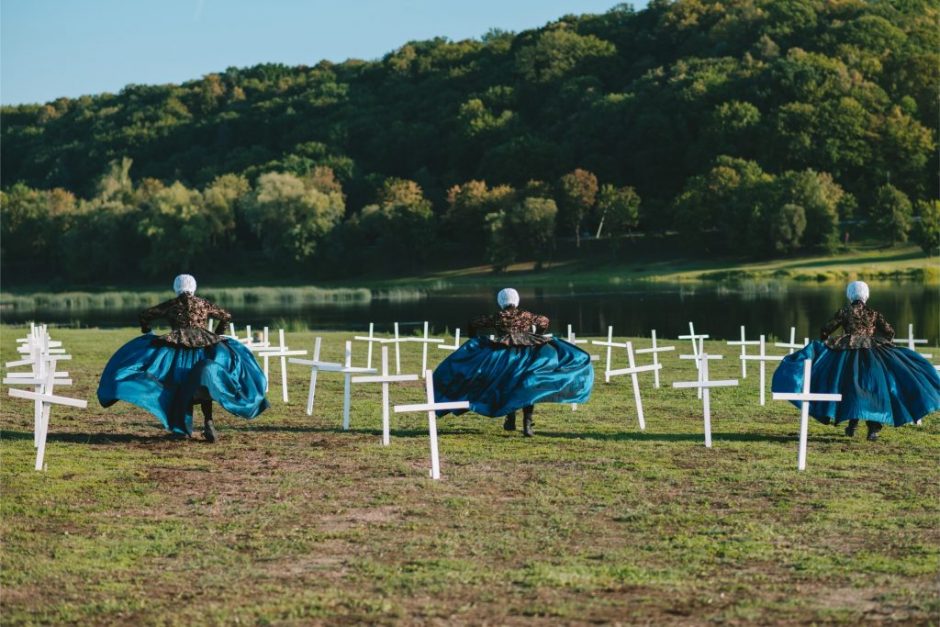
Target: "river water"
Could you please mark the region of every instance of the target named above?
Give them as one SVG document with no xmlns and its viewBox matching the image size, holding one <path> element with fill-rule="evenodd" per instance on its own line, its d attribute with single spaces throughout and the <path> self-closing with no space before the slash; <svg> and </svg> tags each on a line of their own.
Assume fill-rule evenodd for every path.
<svg viewBox="0 0 940 627">
<path fill-rule="evenodd" d="M 842 285 L 792 282 L 755 283 L 731 287 L 706 283 L 668 285 L 652 283 L 527 289 L 516 284 L 522 298 L 521 307 L 550 316 L 553 333 L 564 334 L 569 323 L 580 337 L 606 335 L 608 326 L 613 326 L 614 336 L 646 336 L 655 328 L 659 337 L 672 338 L 688 332 L 690 320 L 698 333 L 706 333 L 716 339 L 736 339 L 743 324 L 750 340 L 761 334 L 789 339 L 790 327 L 795 327 L 797 339 L 818 337 L 818 330 L 845 301 Z M 304 326 L 311 329 L 363 331 L 373 321 L 377 333 L 391 332 L 393 322 L 398 321 L 403 333 L 412 333 L 427 319 L 434 334 L 459 327 L 465 331 L 470 318 L 495 310 L 495 288 L 454 288 L 426 293 L 423 297 L 391 299 L 375 298 L 358 303 L 299 305 L 242 305 L 230 307 L 240 328 L 249 323 L 255 328 L 287 322 L 293 327 Z M 899 337 L 907 337 L 908 323 L 913 323 L 916 337 L 928 339 L 931 346 L 936 346 L 940 337 L 940 287 L 913 283 L 909 284 L 872 284 L 870 305 L 883 313 L 896 329 Z M 5 324 L 19 324 L 30 320 L 76 326 L 135 326 L 137 309 L 60 309 L 3 311 L 2 319 Z"/>
</svg>

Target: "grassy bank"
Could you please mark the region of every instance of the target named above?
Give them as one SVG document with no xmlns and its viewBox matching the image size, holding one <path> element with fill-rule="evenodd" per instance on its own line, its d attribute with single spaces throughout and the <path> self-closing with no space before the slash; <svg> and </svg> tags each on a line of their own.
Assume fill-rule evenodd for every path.
<svg viewBox="0 0 940 627">
<path fill-rule="evenodd" d="M 502 431 L 499 421 L 473 415 L 439 420 L 443 481 L 429 481 L 426 426 L 419 415 L 393 416 L 392 446 L 380 446 L 380 389 L 367 385 L 354 387 L 351 431 L 341 431 L 342 382 L 335 376 L 321 375 L 313 418 L 303 412 L 307 374 L 299 367 L 290 367 L 291 404 L 282 404 L 278 385 L 271 385 L 272 408 L 254 422 L 219 414 L 220 443 L 168 441 L 148 414 L 122 402 L 106 411 L 92 401 L 87 411 L 54 409 L 45 474 L 32 471 L 31 406 L 5 399 L 0 410 L 2 470 L 2 557 L 0 609 L 6 624 L 75 622 L 83 624 L 302 623 L 514 623 L 523 622 L 730 623 L 899 621 L 926 624 L 939 613 L 935 579 L 940 565 L 940 440 L 936 415 L 923 426 L 886 430 L 877 444 L 845 437 L 839 429 L 811 424 L 808 471 L 795 471 L 798 412 L 786 403 L 758 406 L 755 369 L 739 388 L 718 390 L 713 397 L 714 449 L 703 447 L 701 406 L 692 392 L 643 384 L 647 431 L 637 429 L 629 380 L 598 381 L 591 401 L 574 412 L 568 406 L 539 406 L 536 439 Z M 135 334 L 134 330 L 60 330 L 53 331 L 75 357 L 66 367 L 76 383 L 66 394 L 93 400 L 98 376 L 110 353 Z M 669 356 L 663 377 L 666 382 L 693 377 L 692 365 Z M 416 402 L 423 396 L 421 382 L 392 388 L 393 402 Z M 324 358 L 339 360 L 346 334 L 324 334 Z M 20 329 L 2 328 L 0 358 L 10 361 Z M 713 364 L 715 379 L 741 375 L 735 359 Z M 404 370 L 417 371 L 421 349 L 407 345 L 402 352 Z M 312 347 L 312 334 L 288 333 L 291 347 Z M 708 351 L 733 354 L 717 342 Z"/>
</svg>

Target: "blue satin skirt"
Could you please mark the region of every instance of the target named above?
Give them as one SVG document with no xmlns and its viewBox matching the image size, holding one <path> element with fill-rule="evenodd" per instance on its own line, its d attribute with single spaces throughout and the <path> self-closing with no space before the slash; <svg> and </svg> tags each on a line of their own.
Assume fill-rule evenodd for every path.
<svg viewBox="0 0 940 627">
<path fill-rule="evenodd" d="M 584 403 L 588 401 L 593 386 L 594 370 L 587 353 L 564 340 L 554 339 L 540 346 L 509 347 L 495 343 L 485 338 L 475 337 L 466 342 L 439 365 L 432 375 L 436 402 L 469 401 L 471 411 L 490 417 L 498 417 L 536 403 Z M 439 415 L 450 413 L 442 410 Z M 460 410 L 453 413 L 464 413 Z"/>
<path fill-rule="evenodd" d="M 154 414 L 168 431 L 190 435 L 192 431 L 192 404 L 194 395 L 204 386 L 213 400 L 217 402 L 228 412 L 247 419 L 254 418 L 270 406 L 265 397 L 266 379 L 255 358 L 250 351 L 237 341 L 224 338 L 217 345 L 200 348 L 194 348 L 153 345 L 154 334 L 146 334 L 137 337 L 122 346 L 111 358 L 103 371 L 97 393 L 102 406 L 107 407 L 122 399 Z"/>
<path fill-rule="evenodd" d="M 837 423 L 851 419 L 872 421 L 897 426 L 913 422 L 932 412 L 940 410 L 940 377 L 932 364 L 919 354 L 906 348 L 887 345 L 861 349 L 833 350 L 817 339 L 799 351 L 785 357 L 773 374 L 772 392 L 802 392 L 804 359 L 812 359 L 811 393 L 838 393 L 843 396 L 841 402 L 810 402 L 809 413 L 819 421 Z M 800 406 L 800 402 L 794 400 L 793 405 Z"/>
</svg>

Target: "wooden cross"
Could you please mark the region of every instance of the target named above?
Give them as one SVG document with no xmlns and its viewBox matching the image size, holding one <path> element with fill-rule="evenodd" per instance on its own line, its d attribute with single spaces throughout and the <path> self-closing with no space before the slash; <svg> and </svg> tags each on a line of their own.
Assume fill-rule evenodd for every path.
<svg viewBox="0 0 940 627">
<path fill-rule="evenodd" d="M 383 429 L 382 444 L 388 446 L 390 442 L 389 399 L 389 387 L 390 383 L 410 381 L 416 381 L 420 378 L 418 374 L 390 375 L 388 365 L 388 348 L 382 345 L 381 352 L 382 370 L 381 375 L 377 375 L 355 376 L 350 379 L 352 383 L 382 383 L 382 423 Z"/>
<path fill-rule="evenodd" d="M 272 350 L 269 335 L 269 329 L 267 326 L 263 327 L 263 331 L 260 342 L 255 342 L 251 334 L 250 325 L 247 326 L 248 334 L 244 344 L 250 351 L 260 353 Z M 268 392 L 270 380 L 269 377 L 270 356 L 263 354 L 263 368 L 266 381 L 266 387 L 265 392 Z"/>
<path fill-rule="evenodd" d="M 11 397 L 32 400 L 34 404 L 34 445 L 37 450 L 35 469 L 42 471 L 45 467 L 44 458 L 52 405 L 62 405 L 83 408 L 87 407 L 88 401 L 53 395 L 55 385 L 72 385 L 67 372 L 57 372 L 56 367 L 58 361 L 71 359 L 70 355 L 64 354 L 61 342 L 52 342 L 44 325 L 38 326 L 31 324 L 30 334 L 23 343 L 30 358 L 6 363 L 7 368 L 30 366 L 30 372 L 12 372 L 2 382 L 7 385 L 27 385 L 35 387 L 34 391 L 11 388 L 8 392 Z"/>
<path fill-rule="evenodd" d="M 759 345 L 760 341 L 746 341 L 745 325 L 741 325 L 740 328 L 741 335 L 740 336 L 740 341 L 726 341 L 727 345 L 731 346 L 735 346 L 739 345 L 741 348 L 741 365 L 742 379 L 746 379 L 746 360 L 745 358 L 747 354 L 746 347 L 750 345 Z"/>
<path fill-rule="evenodd" d="M 575 346 L 579 344 L 584 344 L 588 342 L 588 340 L 578 340 L 574 332 L 571 324 L 567 324 L 567 341 Z M 597 355 L 589 355 L 591 361 L 599 361 L 599 356 Z M 578 407 L 578 403 L 571 403 L 572 411 L 576 411 Z"/>
<path fill-rule="evenodd" d="M 766 354 L 765 335 L 761 334 L 759 339 L 760 353 L 757 355 L 747 355 L 741 356 L 740 360 L 752 360 L 760 362 L 760 405 L 764 406 L 766 402 L 766 362 L 772 362 L 781 361 L 785 356 L 775 356 Z"/>
<path fill-rule="evenodd" d="M 717 387 L 732 387 L 738 385 L 738 380 L 716 380 L 712 381 L 708 379 L 708 363 L 710 359 L 719 358 L 722 356 L 714 356 L 703 352 L 696 356 L 691 356 L 701 363 L 699 380 L 691 382 L 673 382 L 673 387 L 678 388 L 696 388 L 702 390 L 705 442 L 705 447 L 712 448 L 710 410 L 710 389 Z"/>
<path fill-rule="evenodd" d="M 927 344 L 929 340 L 923 339 L 915 339 L 913 329 L 913 323 L 909 323 L 908 328 L 908 338 L 896 338 L 892 341 L 897 344 L 907 344 L 907 348 L 913 351 L 916 351 L 915 344 Z M 929 359 L 933 358 L 931 354 L 927 354 L 921 353 L 925 358 Z"/>
<path fill-rule="evenodd" d="M 287 366 L 287 358 L 291 356 L 308 354 L 306 350 L 289 350 L 285 343 L 284 334 L 284 330 L 279 328 L 279 345 L 273 349 L 266 349 L 258 353 L 262 358 L 274 357 L 280 358 L 282 397 L 284 403 L 288 403 Z"/>
<path fill-rule="evenodd" d="M 311 368 L 306 412 L 308 416 L 312 415 L 313 411 L 316 390 L 317 376 L 320 370 L 331 372 L 340 372 L 344 366 L 337 362 L 326 362 L 320 360 L 321 338 L 316 336 L 312 360 L 301 359 L 293 358 L 289 359 L 289 363 L 294 364 L 307 366 Z"/>
<path fill-rule="evenodd" d="M 608 337 L 606 342 L 593 340 L 591 342 L 592 345 L 606 346 L 606 356 L 605 379 L 605 383 L 609 383 L 610 379 L 611 365 L 612 350 L 614 347 L 621 348 L 626 348 L 627 344 L 625 343 L 617 343 L 613 342 L 612 331 L 612 326 L 608 326 Z"/>
<path fill-rule="evenodd" d="M 366 367 L 371 368 L 372 366 L 372 359 L 373 343 L 381 343 L 382 339 L 374 337 L 374 322 L 369 322 L 369 332 L 368 336 L 354 336 L 354 340 L 367 342 L 367 362 Z"/>
<path fill-rule="evenodd" d="M 578 340 L 576 337 L 571 324 L 567 324 L 567 341 L 572 344 L 575 345 L 587 343 L 587 340 Z"/>
<path fill-rule="evenodd" d="M 841 402 L 842 394 L 810 393 L 812 363 L 812 359 L 804 359 L 804 365 L 802 391 L 798 393 L 773 393 L 772 400 L 800 401 L 801 407 L 801 416 L 800 435 L 798 453 L 798 470 L 805 470 L 806 464 L 808 429 L 809 407 L 811 401 L 818 401 Z"/>
<path fill-rule="evenodd" d="M 87 408 L 87 401 L 78 399 L 54 395 L 50 393 L 29 391 L 12 388 L 8 390 L 10 397 L 32 400 L 41 403 L 40 422 L 38 433 L 37 456 L 34 470 L 44 470 L 44 457 L 51 409 L 51 405 L 64 405 L 83 409 Z"/>
<path fill-rule="evenodd" d="M 429 325 L 428 321 L 424 321 L 423 326 L 423 337 L 412 337 L 406 338 L 402 341 L 421 343 L 422 345 L 422 365 L 421 372 L 423 373 L 427 372 L 427 362 L 428 344 L 439 344 L 443 343 L 443 339 L 431 338 L 429 336 Z"/>
<path fill-rule="evenodd" d="M 438 345 L 438 349 L 452 350 L 450 351 L 457 350 L 460 346 L 460 328 L 456 328 L 455 332 L 454 341 L 453 345 L 443 344 Z"/>
<path fill-rule="evenodd" d="M 434 399 L 433 376 L 431 371 L 425 371 L 425 382 L 427 402 L 423 404 L 395 405 L 393 410 L 397 413 L 416 412 L 426 411 L 428 418 L 431 459 L 431 468 L 430 475 L 433 480 L 440 480 L 440 468 L 436 420 L 436 410 L 469 409 L 469 401 L 463 401 L 436 403 Z"/>
<path fill-rule="evenodd" d="M 791 354 L 797 349 L 801 349 L 805 345 L 801 345 L 795 342 L 795 327 L 790 327 L 790 343 L 780 342 L 776 342 L 775 345 L 776 347 L 787 348 L 789 349 L 789 354 Z"/>
<path fill-rule="evenodd" d="M 657 344 L 657 338 L 656 331 L 654 328 L 651 332 L 652 342 L 651 348 L 645 349 L 639 349 L 634 352 L 638 355 L 641 354 L 651 353 L 653 357 L 653 366 L 659 365 L 658 354 L 660 352 L 674 351 L 676 346 L 667 346 L 659 347 Z M 658 389 L 660 386 L 660 380 L 659 373 L 661 368 L 657 368 L 654 372 L 654 387 Z"/>
<path fill-rule="evenodd" d="M 636 367 L 632 342 L 627 341 L 625 345 L 628 361 L 628 368 L 609 371 L 609 376 L 612 377 L 627 375 L 631 376 L 635 402 L 637 410 L 638 422 L 641 431 L 645 430 L 645 423 L 638 379 L 638 374 L 642 372 L 656 372 L 663 367 L 657 363 L 652 365 Z"/>
<path fill-rule="evenodd" d="M 693 355 L 697 355 L 700 351 L 700 347 L 703 347 L 703 340 L 709 338 L 709 334 L 695 334 L 693 322 L 689 321 L 689 327 L 690 331 L 689 335 L 681 335 L 677 337 L 680 339 L 690 339 L 692 343 Z M 698 398 L 702 398 L 702 389 L 698 389 Z M 696 367 L 700 366 L 698 360 L 696 360 Z"/>
</svg>

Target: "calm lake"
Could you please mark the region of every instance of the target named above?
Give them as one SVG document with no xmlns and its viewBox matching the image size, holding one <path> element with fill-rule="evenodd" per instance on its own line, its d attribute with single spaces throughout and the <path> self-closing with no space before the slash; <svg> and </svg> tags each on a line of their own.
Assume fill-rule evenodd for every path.
<svg viewBox="0 0 940 627">
<path fill-rule="evenodd" d="M 688 331 L 689 320 L 695 323 L 696 333 L 708 333 L 714 339 L 737 339 L 742 323 L 750 340 L 762 333 L 788 339 L 790 326 L 795 327 L 798 340 L 818 337 L 818 330 L 844 302 L 844 286 L 837 284 L 821 285 L 779 281 L 730 286 L 705 283 L 673 285 L 653 283 L 527 289 L 522 285 L 516 285 L 522 296 L 521 307 L 550 316 L 555 334 L 564 334 L 569 323 L 580 337 L 606 335 L 608 324 L 613 326 L 615 336 L 646 336 L 655 328 L 659 337 L 673 338 Z M 434 334 L 459 327 L 465 331 L 470 317 L 495 310 L 495 288 L 446 288 L 420 296 L 388 298 L 375 297 L 352 303 L 280 304 L 228 304 L 241 331 L 246 323 L 256 328 L 287 323 L 312 329 L 361 331 L 374 321 L 377 333 L 391 332 L 393 321 L 399 321 L 403 333 L 413 333 L 424 320 L 429 321 Z M 907 337 L 907 325 L 913 322 L 916 337 L 928 339 L 934 347 L 940 338 L 940 287 L 920 284 L 872 284 L 869 304 L 882 312 L 898 331 L 898 337 Z M 64 325 L 109 327 L 135 326 L 138 307 L 83 309 L 57 307 L 34 310 L 6 309 L 1 313 L 4 324 L 18 324 L 33 320 Z"/>
</svg>

